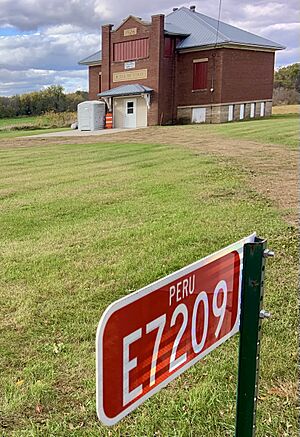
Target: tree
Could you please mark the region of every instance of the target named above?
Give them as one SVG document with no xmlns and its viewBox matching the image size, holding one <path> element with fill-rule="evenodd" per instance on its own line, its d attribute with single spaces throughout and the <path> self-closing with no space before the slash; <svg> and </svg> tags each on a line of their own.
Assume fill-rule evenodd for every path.
<svg viewBox="0 0 300 437">
<path fill-rule="evenodd" d="M 284 67 L 279 68 L 275 73 L 274 84 L 274 88 L 296 89 L 299 93 L 300 89 L 300 63 L 295 63 Z"/>
<path fill-rule="evenodd" d="M 53 111 L 54 112 L 76 111 L 78 104 L 88 99 L 88 93 L 84 91 L 77 91 L 73 93 L 66 94 L 63 87 L 59 85 L 53 85 L 43 90 L 42 90 L 21 95 L 16 95 L 12 97 L 0 97 L 0 118 L 17 116 L 22 115 L 41 115 L 47 112 Z"/>
</svg>

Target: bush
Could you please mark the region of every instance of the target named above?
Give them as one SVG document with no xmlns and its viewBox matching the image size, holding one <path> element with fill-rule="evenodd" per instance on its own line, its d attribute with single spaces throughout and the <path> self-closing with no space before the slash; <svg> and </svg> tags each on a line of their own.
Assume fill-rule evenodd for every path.
<svg viewBox="0 0 300 437">
<path fill-rule="evenodd" d="M 274 89 L 273 94 L 273 105 L 280 105 L 299 104 L 300 100 L 300 93 L 298 92 L 294 89 L 289 89 L 281 87 L 278 87 Z"/>
<path fill-rule="evenodd" d="M 56 113 L 53 111 L 49 112 L 47 112 L 43 117 L 39 118 L 37 122 L 37 126 L 40 128 L 59 128 L 70 127 L 72 123 L 74 123 L 77 119 L 77 113 L 75 112 L 68 112 Z"/>
</svg>

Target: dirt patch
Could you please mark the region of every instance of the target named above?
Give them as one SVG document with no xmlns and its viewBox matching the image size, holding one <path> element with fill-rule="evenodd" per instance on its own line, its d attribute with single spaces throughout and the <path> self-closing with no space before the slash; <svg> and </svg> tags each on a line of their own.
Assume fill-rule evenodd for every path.
<svg viewBox="0 0 300 437">
<path fill-rule="evenodd" d="M 287 221 L 293 225 L 297 224 L 298 194 L 298 152 L 285 146 L 269 144 L 263 144 L 251 141 L 224 138 L 219 136 L 201 132 L 201 127 L 171 126 L 173 127 L 154 127 L 133 131 L 125 131 L 97 137 L 93 136 L 81 138 L 23 138 L 4 139 L 0 141 L 0 148 L 36 147 L 54 144 L 73 144 L 110 142 L 166 144 L 188 148 L 198 153 L 217 155 L 223 159 L 241 167 L 249 176 L 251 185 L 254 189 L 274 202 L 279 207 Z"/>
</svg>

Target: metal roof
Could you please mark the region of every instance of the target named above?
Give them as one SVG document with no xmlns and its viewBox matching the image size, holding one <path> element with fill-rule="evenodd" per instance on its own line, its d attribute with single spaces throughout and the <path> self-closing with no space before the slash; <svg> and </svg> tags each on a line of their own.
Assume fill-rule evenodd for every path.
<svg viewBox="0 0 300 437">
<path fill-rule="evenodd" d="M 150 93 L 154 90 L 150 88 L 139 84 L 130 84 L 128 85 L 124 85 L 114 88 L 110 89 L 98 94 L 99 97 L 114 97 L 130 95 L 134 95 L 146 93 Z"/>
<path fill-rule="evenodd" d="M 278 50 L 286 48 L 285 47 L 277 43 L 267 39 L 222 22 L 220 22 L 219 27 L 218 40 L 217 37 L 217 33 L 218 21 L 215 19 L 197 12 L 194 12 L 185 7 L 182 7 L 166 16 L 166 23 L 165 28 L 167 32 L 172 25 L 180 29 L 182 34 L 186 33 L 188 36 L 180 42 L 177 46 L 178 49 L 183 49 L 202 46 L 212 46 L 216 44 L 234 44 L 248 46 L 253 46 Z"/>
<path fill-rule="evenodd" d="M 190 31 L 183 30 L 183 29 L 171 22 L 166 21 L 164 26 L 164 30 L 166 34 L 173 35 L 179 35 L 186 36 L 190 35 Z"/>
<path fill-rule="evenodd" d="M 79 62 L 80 65 L 86 65 L 101 64 L 102 60 L 102 52 L 101 50 L 87 57 L 80 61 Z"/>
<path fill-rule="evenodd" d="M 220 22 L 219 26 L 218 39 L 217 36 L 218 21 L 201 13 L 195 12 L 185 7 L 182 7 L 165 17 L 165 34 L 182 36 L 183 38 L 177 45 L 177 49 L 185 49 L 199 47 L 214 46 L 216 43 L 220 45 L 239 45 L 277 50 L 283 50 L 285 47 L 275 42 L 223 22 Z M 102 52 L 101 50 L 78 62 L 81 65 L 94 65 L 101 64 L 102 60 Z"/>
</svg>

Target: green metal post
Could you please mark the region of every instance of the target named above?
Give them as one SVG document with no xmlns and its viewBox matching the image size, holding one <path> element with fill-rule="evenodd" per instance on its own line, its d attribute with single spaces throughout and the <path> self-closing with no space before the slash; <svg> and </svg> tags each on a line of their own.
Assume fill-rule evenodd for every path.
<svg viewBox="0 0 300 437">
<path fill-rule="evenodd" d="M 266 240 L 256 238 L 254 243 L 245 244 L 244 248 L 243 269 L 240 324 L 239 364 L 237 398 L 236 427 L 235 437 L 254 437 L 256 429 L 256 410 L 258 391 L 259 363 L 261 332 L 261 323 L 264 312 L 262 311 L 265 262 L 266 256 L 273 256 L 272 252 L 266 250 L 267 244 Z"/>
</svg>

